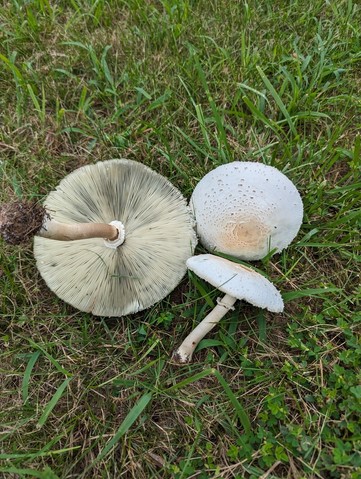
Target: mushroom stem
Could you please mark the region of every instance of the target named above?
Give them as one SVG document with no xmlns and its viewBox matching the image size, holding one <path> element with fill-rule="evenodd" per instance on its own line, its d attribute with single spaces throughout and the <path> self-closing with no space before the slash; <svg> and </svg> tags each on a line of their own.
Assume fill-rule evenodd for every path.
<svg viewBox="0 0 361 479">
<path fill-rule="evenodd" d="M 233 305 L 238 299 L 228 294 L 226 294 L 222 299 L 218 298 L 217 301 L 217 305 L 198 325 L 185 339 L 177 350 L 174 352 L 173 357 L 178 363 L 187 363 L 191 361 L 193 353 L 199 343 L 227 313 L 229 310 L 233 309 Z"/>
<path fill-rule="evenodd" d="M 104 238 L 106 246 L 114 249 L 123 243 L 125 238 L 125 233 L 124 226 L 119 220 L 114 220 L 110 224 L 98 223 L 81 223 L 67 224 L 58 222 L 51 218 L 50 214 L 41 206 L 33 202 L 21 200 L 0 205 L 0 234 L 8 244 L 20 244 L 27 241 L 36 235 L 55 240 L 65 241 L 94 238 Z"/>
<path fill-rule="evenodd" d="M 37 235 L 51 239 L 63 241 L 75 240 L 93 238 L 103 238 L 112 241 L 118 238 L 118 230 L 114 225 L 99 223 L 88 223 L 68 224 L 60 223 L 52 219 L 46 219 Z"/>
</svg>

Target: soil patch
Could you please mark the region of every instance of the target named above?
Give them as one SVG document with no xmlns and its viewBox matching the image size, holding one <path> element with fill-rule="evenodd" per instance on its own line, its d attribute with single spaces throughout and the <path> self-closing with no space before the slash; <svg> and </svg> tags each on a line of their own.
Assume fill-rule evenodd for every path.
<svg viewBox="0 0 361 479">
<path fill-rule="evenodd" d="M 44 208 L 35 202 L 29 201 L 19 201 L 7 204 L 0 205 L 0 234 L 7 243 L 15 245 L 27 242 L 30 239 L 39 231 L 43 223 L 46 212 Z"/>
</svg>

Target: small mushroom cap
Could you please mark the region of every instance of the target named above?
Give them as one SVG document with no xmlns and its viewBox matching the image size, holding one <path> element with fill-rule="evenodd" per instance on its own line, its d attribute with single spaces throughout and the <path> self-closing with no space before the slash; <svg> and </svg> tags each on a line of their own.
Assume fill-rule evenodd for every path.
<svg viewBox="0 0 361 479">
<path fill-rule="evenodd" d="M 194 255 L 186 261 L 189 269 L 218 289 L 224 293 L 236 298 L 240 300 L 244 300 L 257 307 L 264 308 L 272 312 L 282 312 L 284 308 L 283 300 L 280 293 L 270 281 L 260 274 L 249 268 L 225 259 L 210 254 Z"/>
<path fill-rule="evenodd" d="M 205 175 L 195 188 L 190 201 L 197 223 L 197 233 L 202 244 L 210 251 L 219 251 L 246 260 L 255 260 L 263 258 L 272 250 L 280 251 L 288 246 L 297 234 L 302 223 L 303 211 L 303 206 L 301 198 L 295 186 L 285 175 L 275 168 L 261 163 L 249 162 L 232 162 L 220 166 Z"/>
<path fill-rule="evenodd" d="M 187 270 L 186 261 L 193 253 L 196 242 L 193 216 L 181 193 L 165 178 L 139 162 L 121 159 L 101 162 L 79 168 L 63 179 L 55 190 L 50 193 L 45 202 L 46 210 L 55 221 L 68 224 L 89 222 L 98 223 L 109 223 L 115 220 L 121 221 L 125 229 L 125 242 L 115 249 L 107 247 L 103 238 L 96 238 L 72 241 L 59 241 L 38 236 L 34 238 L 34 253 L 39 271 L 49 287 L 62 299 L 80 310 L 103 316 L 122 316 L 148 308 L 168 295 L 179 283 Z"/>
</svg>

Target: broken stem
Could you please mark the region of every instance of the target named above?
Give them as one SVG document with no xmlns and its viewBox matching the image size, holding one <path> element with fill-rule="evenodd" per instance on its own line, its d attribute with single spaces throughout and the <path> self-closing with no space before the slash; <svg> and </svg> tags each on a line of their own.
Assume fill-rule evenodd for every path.
<svg viewBox="0 0 361 479">
<path fill-rule="evenodd" d="M 178 363 L 187 363 L 191 361 L 193 353 L 199 343 L 225 315 L 230 309 L 233 309 L 233 305 L 238 299 L 227 294 L 221 299 L 217 298 L 217 305 L 198 325 L 185 339 L 177 350 L 174 352 L 173 357 Z"/>
</svg>

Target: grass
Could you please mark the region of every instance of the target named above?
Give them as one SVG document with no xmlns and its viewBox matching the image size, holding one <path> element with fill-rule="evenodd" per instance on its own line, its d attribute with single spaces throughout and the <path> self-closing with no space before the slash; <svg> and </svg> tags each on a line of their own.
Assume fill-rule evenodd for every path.
<svg viewBox="0 0 361 479">
<path fill-rule="evenodd" d="M 190 275 L 166 300 L 141 314 L 120 318 L 96 318 L 72 309 L 49 292 L 36 270 L 30 247 L 0 246 L 0 439 L 0 475 L 5 478 L 119 478 L 356 479 L 361 477 L 360 294 L 360 245 L 361 11 L 359 3 L 348 0 L 239 1 L 215 0 L 95 0 L 12 0 L 0 5 L 0 164 L 1 202 L 14 196 L 41 200 L 68 173 L 81 165 L 116 157 L 135 158 L 168 177 L 188 197 L 203 174 L 220 164 L 242 158 L 274 165 L 292 179 L 303 197 L 305 212 L 303 227 L 294 243 L 279 255 L 257 263 L 284 293 L 285 313 L 274 316 L 242 303 L 201 343 L 192 365 L 180 367 L 171 364 L 170 353 L 206 313 L 218 295 L 209 285 Z"/>
</svg>

